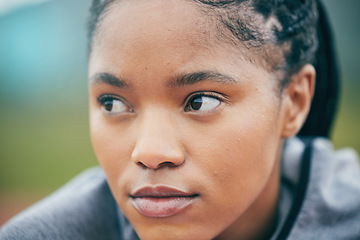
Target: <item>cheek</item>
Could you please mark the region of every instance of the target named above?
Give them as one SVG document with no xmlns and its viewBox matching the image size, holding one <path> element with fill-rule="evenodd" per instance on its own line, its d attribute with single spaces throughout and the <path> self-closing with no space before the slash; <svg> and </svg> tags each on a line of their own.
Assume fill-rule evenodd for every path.
<svg viewBox="0 0 360 240">
<path fill-rule="evenodd" d="M 247 110 L 242 107 L 242 111 L 235 112 L 233 107 L 231 114 L 229 113 L 221 119 L 221 124 L 217 124 L 215 128 L 211 126 L 211 130 L 206 127 L 198 128 L 196 135 L 201 136 L 201 141 L 194 141 L 198 143 L 193 149 L 195 159 L 202 159 L 200 168 L 206 173 L 211 180 L 214 191 L 218 195 L 217 200 L 222 202 L 227 201 L 225 204 L 233 205 L 233 198 L 240 199 L 236 203 L 243 202 L 237 207 L 246 207 L 256 197 L 267 182 L 277 158 L 277 150 L 281 143 L 281 141 L 277 125 L 276 115 L 269 110 L 267 116 L 258 113 L 259 110 Z"/>
<path fill-rule="evenodd" d="M 124 137 L 124 131 L 118 127 L 112 125 L 105 122 L 102 116 L 96 116 L 96 114 L 91 114 L 90 127 L 91 139 L 94 151 L 98 161 L 102 167 L 105 172 L 110 185 L 114 185 L 119 177 L 125 169 L 129 163 L 129 159 L 131 146 L 130 145 L 129 138 Z"/>
</svg>

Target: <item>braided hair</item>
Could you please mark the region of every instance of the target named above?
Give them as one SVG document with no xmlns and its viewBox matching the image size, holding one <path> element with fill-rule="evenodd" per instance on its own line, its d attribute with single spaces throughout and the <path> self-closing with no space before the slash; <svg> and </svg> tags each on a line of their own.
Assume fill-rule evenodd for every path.
<svg viewBox="0 0 360 240">
<path fill-rule="evenodd" d="M 305 136 L 329 136 L 336 108 L 338 96 L 338 76 L 337 65 L 332 43 L 332 39 L 327 18 L 320 0 L 186 0 L 196 3 L 205 14 L 216 19 L 218 24 L 217 30 L 231 33 L 225 35 L 233 42 L 238 41 L 251 51 L 260 55 L 270 67 L 272 71 L 281 73 L 279 79 L 279 86 L 280 90 L 287 86 L 292 75 L 300 70 L 305 64 L 310 63 L 314 65 L 317 71 L 315 94 L 309 116 L 299 134 Z M 93 0 L 90 10 L 90 16 L 88 22 L 88 35 L 90 52 L 92 43 L 103 18 L 109 8 L 116 0 Z"/>
<path fill-rule="evenodd" d="M 284 75 L 279 83 L 282 90 L 289 82 L 290 76 L 294 73 L 299 71 L 304 64 L 314 62 L 314 58 L 318 45 L 316 33 L 317 11 L 316 2 L 312 0 L 195 0 L 210 7 L 213 11 L 217 11 L 221 23 L 239 40 L 249 48 L 259 48 L 262 56 L 271 66 L 273 71 L 282 71 Z M 282 50 L 284 61 L 279 60 L 279 50 Z M 274 51 L 266 51 L 265 48 L 272 48 Z"/>
</svg>

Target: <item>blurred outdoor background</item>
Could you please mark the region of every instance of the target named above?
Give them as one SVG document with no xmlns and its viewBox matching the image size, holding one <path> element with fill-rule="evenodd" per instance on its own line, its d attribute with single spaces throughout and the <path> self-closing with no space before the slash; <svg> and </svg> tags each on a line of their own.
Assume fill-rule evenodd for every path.
<svg viewBox="0 0 360 240">
<path fill-rule="evenodd" d="M 85 26 L 90 0 L 0 0 L 0 225 L 12 215 L 55 190 L 87 167 L 97 165 L 90 143 L 88 130 L 87 83 L 87 43 Z M 340 108 L 333 133 L 333 138 L 336 148 L 353 147 L 360 153 L 360 82 L 358 78 L 360 74 L 360 0 L 323 0 L 328 10 L 335 32 L 339 58 L 342 70 L 342 83 Z"/>
</svg>

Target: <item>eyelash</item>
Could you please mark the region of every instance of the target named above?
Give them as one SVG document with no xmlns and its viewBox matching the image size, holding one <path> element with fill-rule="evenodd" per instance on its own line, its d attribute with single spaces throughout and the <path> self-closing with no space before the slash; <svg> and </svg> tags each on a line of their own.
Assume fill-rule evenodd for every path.
<svg viewBox="0 0 360 240">
<path fill-rule="evenodd" d="M 191 100 L 193 100 L 197 98 L 204 97 L 212 98 L 217 100 L 221 103 L 219 105 L 228 100 L 228 97 L 224 95 L 218 93 L 212 92 L 197 92 L 193 93 L 186 98 L 184 102 L 186 103 L 185 106 L 184 110 L 185 112 L 189 112 L 191 111 L 190 106 Z"/>
<path fill-rule="evenodd" d="M 101 107 L 104 108 L 107 101 L 119 101 L 123 104 L 128 108 L 129 108 L 129 112 L 133 112 L 133 110 L 132 106 L 125 101 L 125 100 L 120 97 L 109 94 L 105 94 L 98 97 L 97 100 Z M 116 114 L 111 114 L 111 113 L 105 110 L 104 111 L 109 115 L 118 115 L 115 113 Z"/>
<path fill-rule="evenodd" d="M 111 100 L 117 99 L 115 100 L 119 99 L 118 98 L 114 96 L 110 95 L 105 94 L 107 95 L 102 95 L 97 98 L 98 103 L 101 105 L 103 105 L 106 101 Z M 121 100 L 120 98 L 119 100 Z"/>
</svg>

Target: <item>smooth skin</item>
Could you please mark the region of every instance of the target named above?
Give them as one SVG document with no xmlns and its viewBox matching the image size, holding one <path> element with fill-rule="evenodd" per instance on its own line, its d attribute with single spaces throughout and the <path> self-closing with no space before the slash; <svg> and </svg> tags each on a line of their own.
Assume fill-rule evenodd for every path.
<svg viewBox="0 0 360 240">
<path fill-rule="evenodd" d="M 186 1 L 176 0 L 119 1 L 111 6 L 99 28 L 94 40 L 89 64 L 90 124 L 92 143 L 99 162 L 104 170 L 112 192 L 119 206 L 131 223 L 141 239 L 266 239 L 271 235 L 276 224 L 279 184 L 279 164 L 283 140 L 296 134 L 305 120 L 308 113 L 314 88 L 315 70 L 311 65 L 306 65 L 292 77 L 292 82 L 279 94 L 276 76 L 256 63 L 249 61 L 238 52 L 250 52 L 239 43 L 236 47 L 241 51 L 234 51 L 234 46 L 219 41 L 219 35 L 196 5 Z M 143 186 L 169 186 L 197 195 L 192 204 L 184 210 L 174 216 L 157 218 L 142 216 L 131 203 L 129 195 Z"/>
</svg>

